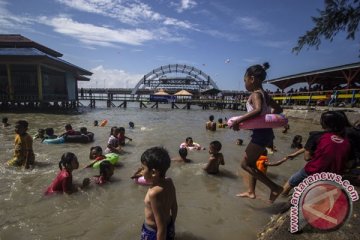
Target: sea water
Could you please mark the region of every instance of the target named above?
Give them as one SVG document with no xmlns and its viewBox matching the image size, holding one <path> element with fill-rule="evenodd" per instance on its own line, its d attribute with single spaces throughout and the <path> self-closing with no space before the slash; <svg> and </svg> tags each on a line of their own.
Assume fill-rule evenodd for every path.
<svg viewBox="0 0 360 240">
<path fill-rule="evenodd" d="M 185 164 L 173 162 L 166 175 L 172 178 L 176 187 L 178 206 L 178 216 L 176 222 L 177 239 L 191 240 L 200 239 L 212 240 L 219 239 L 256 239 L 256 234 L 269 222 L 272 215 L 279 212 L 286 200 L 280 197 L 273 205 L 265 203 L 269 196 L 269 189 L 258 181 L 256 188 L 257 199 L 253 200 L 235 197 L 238 192 L 247 190 L 247 174 L 239 168 L 246 146 L 250 139 L 251 131 L 236 132 L 230 129 L 219 129 L 215 132 L 205 131 L 205 123 L 210 115 L 214 115 L 216 119 L 240 115 L 244 112 L 228 110 L 204 110 L 194 107 L 190 110 L 180 109 L 172 109 L 166 104 L 160 104 L 159 109 L 141 108 L 129 105 L 127 109 L 119 108 L 107 108 L 83 109 L 83 114 L 1 113 L 0 117 L 7 116 L 12 125 L 6 129 L 0 129 L 0 152 L 1 156 L 0 173 L 0 239 L 139 239 L 141 227 L 144 220 L 144 197 L 148 187 L 137 185 L 129 178 L 140 165 L 141 154 L 149 147 L 164 146 L 173 158 L 178 156 L 179 145 L 188 137 L 192 137 L 194 141 L 202 145 L 206 150 L 190 152 L 188 156 L 194 162 Z M 73 182 L 80 184 L 83 178 L 99 174 L 97 169 L 82 169 L 89 161 L 89 147 L 99 145 L 105 150 L 112 126 L 125 127 L 127 136 L 134 139 L 123 148 L 127 152 L 121 158 L 121 167 L 116 168 L 111 183 L 100 186 L 92 186 L 86 190 L 69 195 L 44 196 L 44 192 L 59 172 L 58 163 L 62 154 L 68 151 L 76 153 L 81 167 L 73 172 Z M 95 135 L 95 141 L 87 144 L 74 143 L 53 145 L 45 145 L 34 139 L 33 147 L 36 157 L 36 168 L 30 171 L 6 166 L 6 161 L 12 157 L 14 146 L 14 123 L 21 119 L 29 121 L 29 134 L 35 135 L 38 128 L 53 127 L 56 134 L 62 134 L 65 124 L 69 123 L 77 130 L 84 126 Z M 271 161 L 275 161 L 294 151 L 290 146 L 294 136 L 299 133 L 306 141 L 309 131 L 321 129 L 319 125 L 303 119 L 290 119 L 290 130 L 285 134 L 279 129 L 275 129 L 275 144 L 278 150 L 269 156 Z M 202 169 L 209 158 L 208 145 L 212 140 L 219 140 L 222 144 L 222 150 L 225 160 L 225 166 L 220 166 L 220 175 L 207 175 Z M 293 160 L 289 160 L 278 167 L 269 167 L 268 174 L 273 181 L 281 185 L 296 171 L 304 165 L 304 159 L 300 156 Z M 107 119 L 109 123 L 104 127 L 93 127 L 93 121 Z M 240 146 L 235 143 L 238 138 L 244 139 L 244 145 Z M 129 120 L 135 123 L 135 129 L 129 129 L 128 124 Z"/>
</svg>

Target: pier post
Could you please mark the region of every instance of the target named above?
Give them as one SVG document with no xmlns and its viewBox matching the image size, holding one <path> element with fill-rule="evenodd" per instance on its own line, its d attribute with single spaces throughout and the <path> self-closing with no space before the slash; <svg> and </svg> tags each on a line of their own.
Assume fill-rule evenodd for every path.
<svg viewBox="0 0 360 240">
<path fill-rule="evenodd" d="M 157 102 L 150 108 L 154 108 L 158 109 L 158 102 Z"/>
</svg>

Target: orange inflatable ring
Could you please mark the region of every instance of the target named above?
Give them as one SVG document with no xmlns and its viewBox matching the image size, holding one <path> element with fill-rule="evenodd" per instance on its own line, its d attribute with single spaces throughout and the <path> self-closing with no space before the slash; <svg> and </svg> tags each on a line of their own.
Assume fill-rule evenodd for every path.
<svg viewBox="0 0 360 240">
<path fill-rule="evenodd" d="M 104 119 L 106 120 L 102 120 L 99 126 L 104 127 L 108 122 L 108 120 Z"/>
</svg>

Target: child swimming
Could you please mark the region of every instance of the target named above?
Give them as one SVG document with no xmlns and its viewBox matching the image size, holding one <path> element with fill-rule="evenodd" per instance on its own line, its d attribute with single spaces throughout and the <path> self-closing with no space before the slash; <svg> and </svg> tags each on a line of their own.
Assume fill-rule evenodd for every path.
<svg viewBox="0 0 360 240">
<path fill-rule="evenodd" d="M 223 119 L 221 118 L 218 119 L 218 125 L 217 123 L 218 128 L 226 128 L 227 126 L 227 124 L 225 123 L 223 123 Z"/>
<path fill-rule="evenodd" d="M 222 144 L 218 141 L 212 141 L 209 146 L 209 152 L 210 156 L 207 164 L 204 168 L 205 171 L 210 174 L 215 174 L 219 173 L 219 166 L 221 165 L 225 165 L 224 158 L 222 153 L 220 153 L 221 147 L 222 149 Z"/>
<path fill-rule="evenodd" d="M 243 140 L 241 139 L 237 139 L 236 141 L 236 145 L 243 145 Z"/>
<path fill-rule="evenodd" d="M 48 195 L 54 193 L 65 193 L 70 194 L 77 191 L 78 187 L 75 186 L 72 181 L 72 171 L 78 169 L 79 165 L 77 158 L 75 154 L 70 152 L 67 152 L 63 154 L 59 163 L 59 167 L 60 171 L 57 176 L 46 190 L 45 195 Z M 83 188 L 89 185 L 89 178 L 85 178 L 81 187 L 80 188 Z"/>
<path fill-rule="evenodd" d="M 206 128 L 206 130 L 215 131 L 216 131 L 216 123 L 214 121 L 214 116 L 212 115 L 209 116 L 209 121 L 207 121 L 205 126 Z"/>
<path fill-rule="evenodd" d="M 57 137 L 58 136 L 54 134 L 54 129 L 52 128 L 46 128 L 45 131 L 45 139 L 56 139 Z"/>
<path fill-rule="evenodd" d="M 192 137 L 187 137 L 185 141 L 186 142 L 184 142 L 180 144 L 180 148 L 187 148 L 189 150 L 205 150 L 205 148 L 202 148 L 201 145 L 193 141 Z"/>
<path fill-rule="evenodd" d="M 118 140 L 119 140 L 119 144 L 120 146 L 124 146 L 125 144 L 125 140 L 128 139 L 129 141 L 133 141 L 131 140 L 133 139 L 126 136 L 125 135 L 125 129 L 124 127 L 120 127 L 118 128 L 119 132 L 117 136 Z"/>
<path fill-rule="evenodd" d="M 36 133 L 33 138 L 34 140 L 37 139 L 43 140 L 45 137 L 45 130 L 43 129 L 38 129 L 37 135 Z"/>
<path fill-rule="evenodd" d="M 179 148 L 179 157 L 177 157 L 170 159 L 173 161 L 180 162 L 189 163 L 193 161 L 187 158 L 188 153 L 187 148 Z"/>
<path fill-rule="evenodd" d="M 62 135 L 61 133 L 61 136 L 76 135 L 78 133 L 74 130 L 73 129 L 71 124 L 66 124 L 65 127 L 65 131 Z"/>
<path fill-rule="evenodd" d="M 96 176 L 93 177 L 93 180 L 96 184 L 101 185 L 105 183 L 110 181 L 110 179 L 114 172 L 114 165 L 110 163 L 110 161 L 105 160 L 100 163 L 100 174 Z"/>
<path fill-rule="evenodd" d="M 103 154 L 103 151 L 101 147 L 99 146 L 94 146 L 96 147 L 91 147 L 90 150 L 89 159 L 98 161 L 102 160 L 106 158 Z"/>
<path fill-rule="evenodd" d="M 3 117 L 2 120 L 2 127 L 5 128 L 9 126 L 11 125 L 8 123 L 8 118 L 7 117 Z"/>
<path fill-rule="evenodd" d="M 123 151 L 122 150 L 120 146 L 119 141 L 117 137 L 119 134 L 119 128 L 118 128 L 115 126 L 111 128 L 110 136 L 108 142 L 107 147 L 105 151 L 105 153 L 114 153 L 119 154 Z"/>
</svg>

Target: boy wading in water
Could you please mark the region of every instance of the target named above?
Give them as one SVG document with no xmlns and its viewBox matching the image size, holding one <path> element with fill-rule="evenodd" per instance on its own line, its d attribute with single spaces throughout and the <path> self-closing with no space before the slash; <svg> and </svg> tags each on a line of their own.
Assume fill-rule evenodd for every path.
<svg viewBox="0 0 360 240">
<path fill-rule="evenodd" d="M 168 153 L 163 147 L 154 147 L 147 150 L 142 154 L 141 159 L 144 179 L 148 182 L 152 182 L 152 184 L 148 190 L 144 200 L 145 206 L 145 220 L 142 227 L 141 240 L 169 240 L 175 238 L 175 223 L 178 208 L 177 204 L 175 186 L 170 178 L 165 178 L 166 171 L 170 166 L 171 161 Z"/>
<path fill-rule="evenodd" d="M 253 65 L 247 69 L 244 78 L 245 86 L 248 91 L 252 92 L 248 99 L 247 104 L 246 102 L 247 113 L 233 122 L 233 130 L 238 131 L 239 129 L 239 123 L 253 118 L 259 115 L 264 115 L 270 113 L 282 113 L 282 108 L 262 89 L 262 83 L 266 77 L 266 71 L 269 67 L 269 63 L 264 63 L 264 65 Z M 249 173 L 249 189 L 255 189 L 255 181 L 256 179 L 260 181 L 270 188 L 270 193 L 269 202 L 273 203 L 283 190 L 283 188 L 273 182 L 263 173 L 257 169 L 256 162 L 267 146 L 273 143 L 274 135 L 272 128 L 261 128 L 259 129 L 252 129 L 253 133 L 251 137 L 251 140 L 245 151 L 245 156 L 241 164 L 242 168 Z M 256 194 L 249 192 L 245 192 L 235 195 L 241 197 L 256 198 Z"/>
</svg>

